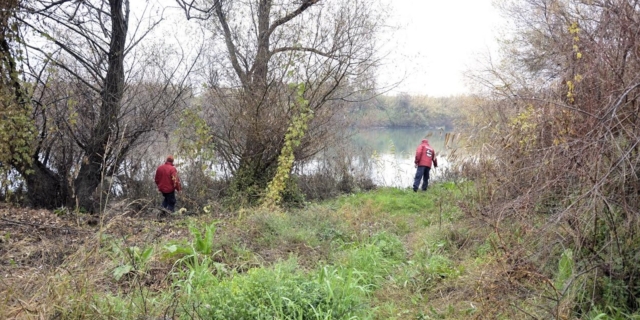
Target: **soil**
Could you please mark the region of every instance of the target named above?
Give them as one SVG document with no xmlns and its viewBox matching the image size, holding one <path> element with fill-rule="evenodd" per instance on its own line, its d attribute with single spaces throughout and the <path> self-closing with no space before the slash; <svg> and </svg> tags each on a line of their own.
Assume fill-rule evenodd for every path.
<svg viewBox="0 0 640 320">
<path fill-rule="evenodd" d="M 82 214 L 77 215 L 63 209 L 54 211 L 39 209 L 22 208 L 0 203 L 0 270 L 6 278 L 6 272 L 14 272 L 18 269 L 27 268 L 36 268 L 40 270 L 45 270 L 59 266 L 67 256 L 92 239 L 99 230 L 99 226 L 101 222 L 105 227 L 103 232 L 114 237 L 126 238 L 127 242 L 149 242 L 160 237 L 167 238 L 174 238 L 182 236 L 186 228 L 177 227 L 172 222 L 177 219 L 167 215 L 158 215 L 159 210 L 151 210 L 146 214 L 133 215 L 129 212 L 125 211 L 120 214 L 113 214 L 102 217 Z"/>
<path fill-rule="evenodd" d="M 0 204 L 0 269 L 6 278 L 6 272 L 14 272 L 23 268 L 29 268 L 46 269 L 60 265 L 66 256 L 77 249 L 78 245 L 84 243 L 89 235 L 93 234 L 95 227 L 91 227 L 85 222 L 77 221 L 57 215 L 51 211 L 12 207 L 5 204 Z"/>
</svg>

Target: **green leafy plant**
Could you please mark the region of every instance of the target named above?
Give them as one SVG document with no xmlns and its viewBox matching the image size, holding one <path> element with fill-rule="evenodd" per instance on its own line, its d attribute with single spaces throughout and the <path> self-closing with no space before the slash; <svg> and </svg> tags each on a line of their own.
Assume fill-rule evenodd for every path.
<svg viewBox="0 0 640 320">
<path fill-rule="evenodd" d="M 12 49 L 22 42 L 19 32 L 18 21 L 11 18 L 18 12 L 18 2 L 10 1 L 2 6 L 2 15 L 0 23 L 0 38 L 4 44 L 0 50 L 0 162 L 7 165 L 0 166 L 0 173 L 7 179 L 7 175 L 12 168 L 17 170 L 22 174 L 30 174 L 37 133 L 35 126 L 35 121 L 32 117 L 33 109 L 31 103 L 29 85 L 20 79 L 20 62 L 23 58 L 21 49 Z M 3 185 L 7 184 L 3 180 Z"/>
<path fill-rule="evenodd" d="M 178 148 L 181 154 L 184 154 L 187 159 L 198 159 L 202 166 L 202 170 L 206 169 L 205 162 L 214 160 L 213 137 L 212 130 L 201 115 L 201 106 L 196 109 L 187 109 L 182 112 L 176 133 Z"/>
<path fill-rule="evenodd" d="M 572 279 L 574 270 L 574 265 L 573 254 L 571 249 L 565 249 L 558 263 L 558 272 L 556 277 L 555 286 L 560 292 L 564 292 L 569 285 Z"/>
<path fill-rule="evenodd" d="M 184 256 L 197 256 L 198 254 L 207 255 L 211 255 L 213 252 L 213 245 L 216 228 L 216 222 L 206 225 L 202 233 L 195 225 L 190 225 L 189 229 L 193 237 L 192 241 L 188 244 L 184 245 L 176 244 L 167 245 L 165 248 L 171 256 L 179 255 Z"/>
<path fill-rule="evenodd" d="M 66 215 L 69 214 L 69 210 L 68 208 L 63 206 L 63 207 L 58 208 L 53 211 L 55 215 L 60 216 Z"/>
<path fill-rule="evenodd" d="M 196 100 L 196 106 L 184 110 L 180 115 L 178 125 L 173 134 L 173 140 L 172 144 L 176 146 L 176 151 L 180 160 L 174 163 L 178 168 L 183 184 L 184 192 L 181 198 L 188 206 L 189 211 L 199 211 L 202 207 L 206 206 L 211 198 L 211 189 L 215 183 L 216 172 L 212 168 L 215 164 L 217 160 L 215 154 L 213 131 L 207 122 L 206 117 L 203 117 L 202 108 Z"/>
<path fill-rule="evenodd" d="M 361 283 L 361 279 L 356 271 L 341 268 L 323 267 L 316 273 L 307 274 L 299 270 L 295 259 L 290 259 L 268 268 L 254 268 L 243 274 L 236 274 L 232 277 L 221 279 L 211 276 L 210 272 L 198 280 L 195 272 L 190 280 L 192 285 L 189 303 L 198 306 L 197 313 L 207 319 L 348 319 L 365 316 L 368 311 L 364 302 L 368 290 Z"/>
<path fill-rule="evenodd" d="M 269 207 L 279 205 L 283 199 L 282 195 L 285 190 L 290 179 L 290 174 L 295 158 L 294 153 L 295 149 L 299 146 L 308 128 L 308 124 L 313 117 L 313 111 L 309 106 L 309 101 L 304 98 L 305 85 L 302 83 L 297 86 L 297 95 L 296 104 L 299 109 L 299 113 L 292 117 L 289 127 L 285 136 L 285 142 L 278 159 L 278 165 L 276 173 L 273 179 L 268 183 L 266 194 L 263 201 L 264 206 Z"/>
<path fill-rule="evenodd" d="M 154 251 L 153 247 L 149 247 L 143 250 L 138 247 L 134 246 L 125 249 L 123 253 L 127 256 L 127 261 L 129 262 L 120 265 L 114 269 L 112 274 L 116 281 L 118 281 L 125 275 L 135 271 L 143 270 L 152 256 Z"/>
</svg>

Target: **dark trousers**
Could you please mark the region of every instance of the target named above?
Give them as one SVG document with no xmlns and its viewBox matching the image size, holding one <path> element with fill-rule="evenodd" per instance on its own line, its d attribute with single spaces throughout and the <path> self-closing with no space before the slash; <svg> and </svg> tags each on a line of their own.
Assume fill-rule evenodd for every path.
<svg viewBox="0 0 640 320">
<path fill-rule="evenodd" d="M 414 179 L 413 190 L 417 191 L 421 181 L 422 179 L 422 190 L 425 191 L 427 190 L 428 186 L 430 167 L 422 166 L 418 166 L 416 172 Z"/>
<path fill-rule="evenodd" d="M 169 193 L 162 193 L 164 197 L 164 199 L 162 203 L 162 207 L 174 213 L 176 201 L 175 192 L 176 191 Z"/>
</svg>

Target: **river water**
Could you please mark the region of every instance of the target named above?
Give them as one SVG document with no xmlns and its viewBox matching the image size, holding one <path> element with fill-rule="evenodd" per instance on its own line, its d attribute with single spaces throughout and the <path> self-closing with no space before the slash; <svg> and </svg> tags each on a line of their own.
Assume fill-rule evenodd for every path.
<svg viewBox="0 0 640 320">
<path fill-rule="evenodd" d="M 316 158 L 297 167 L 296 172 L 308 174 L 324 169 L 321 158 L 326 157 L 351 157 L 349 164 L 352 168 L 351 174 L 361 174 L 363 169 L 376 185 L 402 188 L 411 187 L 416 170 L 414 164 L 415 151 L 422 139 L 427 138 L 436 152 L 439 166 L 431 170 L 430 174 L 431 180 L 439 179 L 449 165 L 445 148 L 445 131 L 422 128 L 377 128 L 373 129 L 359 129 L 351 136 L 350 144 L 342 147 L 349 152 L 343 153 L 333 151 L 316 157 Z M 230 174 L 219 165 L 213 165 L 217 177 L 226 177 Z"/>
<path fill-rule="evenodd" d="M 424 138 L 428 139 L 431 146 L 435 149 L 438 161 L 438 168 L 431 168 L 431 179 L 437 179 L 442 174 L 449 164 L 445 153 L 445 130 L 432 130 L 424 128 L 380 128 L 378 129 L 361 129 L 353 136 L 352 141 L 362 152 L 363 156 L 369 156 L 371 167 L 370 175 L 375 184 L 382 186 L 403 187 L 410 187 L 413 183 L 413 178 L 415 174 L 414 160 L 416 148 Z"/>
</svg>

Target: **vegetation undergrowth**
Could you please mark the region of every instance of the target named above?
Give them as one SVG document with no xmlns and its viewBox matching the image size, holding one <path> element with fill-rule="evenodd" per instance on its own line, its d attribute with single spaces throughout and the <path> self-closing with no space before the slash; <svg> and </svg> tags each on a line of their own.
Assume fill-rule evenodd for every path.
<svg viewBox="0 0 640 320">
<path fill-rule="evenodd" d="M 305 208 L 282 212 L 260 208 L 222 219 L 213 215 L 197 215 L 160 223 L 149 221 L 137 227 L 138 232 L 127 236 L 116 235 L 121 228 L 106 229 L 102 238 L 88 241 L 58 267 L 53 267 L 29 281 L 34 285 L 21 295 L 15 294 L 17 282 L 5 281 L 8 287 L 3 317 L 36 318 L 44 316 L 62 318 L 103 318 L 136 319 L 141 317 L 187 319 L 335 319 L 466 318 L 481 311 L 481 304 L 473 304 L 474 275 L 484 266 L 495 262 L 491 250 L 480 249 L 486 244 L 462 217 L 458 204 L 473 185 L 448 183 L 434 183 L 427 192 L 386 188 L 344 196 L 320 203 L 310 204 Z M 28 304 L 19 304 L 29 295 Z"/>
<path fill-rule="evenodd" d="M 465 178 L 474 180 L 477 191 L 465 209 L 465 214 L 492 228 L 491 245 L 498 255 L 502 268 L 492 268 L 477 295 L 493 307 L 493 314 L 504 314 L 514 318 L 599 319 L 624 319 L 640 317 L 640 268 L 638 264 L 640 200 L 639 90 L 637 74 L 640 67 L 640 54 L 626 57 L 627 43 L 638 37 L 634 30 L 640 29 L 639 8 L 622 1 L 599 3 L 572 0 L 559 2 L 507 0 L 500 7 L 509 18 L 513 33 L 503 45 L 504 59 L 487 70 L 474 74 L 487 90 L 487 94 L 478 99 L 477 110 L 469 115 L 470 152 L 476 157 L 467 164 Z M 622 60 L 608 60 L 613 56 L 626 56 Z"/>
</svg>

